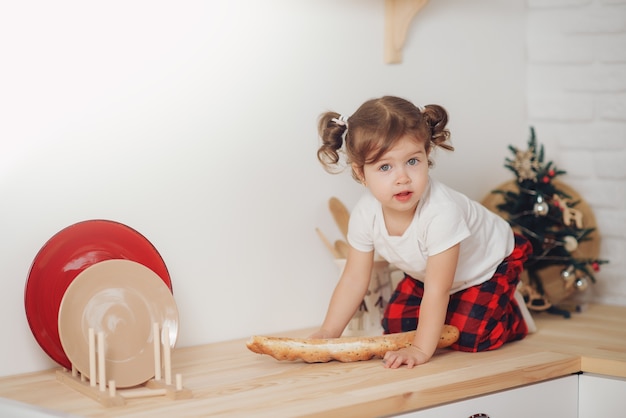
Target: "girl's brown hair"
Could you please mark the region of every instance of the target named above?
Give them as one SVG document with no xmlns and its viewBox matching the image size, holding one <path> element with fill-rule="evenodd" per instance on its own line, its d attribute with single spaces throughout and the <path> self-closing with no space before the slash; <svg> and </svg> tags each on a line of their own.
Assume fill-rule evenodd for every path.
<svg viewBox="0 0 626 418">
<path fill-rule="evenodd" d="M 353 164 L 362 171 L 364 165 L 376 162 L 405 135 L 410 135 L 424 144 L 427 155 L 435 147 L 440 147 L 451 151 L 455 149 L 449 143 L 450 132 L 446 127 L 448 120 L 448 115 L 445 109 L 438 105 L 427 105 L 421 110 L 407 100 L 391 95 L 367 101 L 360 106 L 355 113 L 345 120 L 339 120 L 340 116 L 337 112 L 325 112 L 319 117 L 318 132 L 322 142 L 317 154 L 319 160 L 327 171 L 333 173 L 340 171 L 340 153 L 345 142 L 344 152 L 347 158 L 346 164 Z M 360 181 L 353 167 L 352 174 L 356 181 Z M 429 157 L 429 167 L 433 163 Z"/>
</svg>

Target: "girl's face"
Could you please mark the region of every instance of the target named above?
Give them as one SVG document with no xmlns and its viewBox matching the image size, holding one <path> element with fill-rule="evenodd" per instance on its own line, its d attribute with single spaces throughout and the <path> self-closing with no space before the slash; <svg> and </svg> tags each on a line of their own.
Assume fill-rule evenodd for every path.
<svg viewBox="0 0 626 418">
<path fill-rule="evenodd" d="M 429 170 L 428 155 L 422 142 L 417 140 L 412 136 L 405 135 L 386 153 L 375 163 L 365 164 L 361 173 L 361 179 L 364 184 L 381 204 L 386 217 L 412 217 L 419 201 L 428 184 L 428 174 Z"/>
</svg>

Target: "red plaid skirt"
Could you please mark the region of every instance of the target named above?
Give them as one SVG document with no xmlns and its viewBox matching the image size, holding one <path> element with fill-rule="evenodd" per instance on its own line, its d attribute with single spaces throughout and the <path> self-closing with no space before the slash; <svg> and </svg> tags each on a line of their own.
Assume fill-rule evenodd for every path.
<svg viewBox="0 0 626 418">
<path fill-rule="evenodd" d="M 455 325 L 460 331 L 460 339 L 450 347 L 460 351 L 475 352 L 497 349 L 507 342 L 522 339 L 527 335 L 528 330 L 514 295 L 524 263 L 532 250 L 531 244 L 521 235 L 515 234 L 515 249 L 499 266 L 491 279 L 483 283 L 455 293 L 451 294 L 446 317 L 446 324 Z M 391 297 L 383 318 L 382 323 L 385 334 L 416 330 L 419 317 L 420 306 L 424 291 L 423 283 L 406 275 L 398 285 Z"/>
</svg>

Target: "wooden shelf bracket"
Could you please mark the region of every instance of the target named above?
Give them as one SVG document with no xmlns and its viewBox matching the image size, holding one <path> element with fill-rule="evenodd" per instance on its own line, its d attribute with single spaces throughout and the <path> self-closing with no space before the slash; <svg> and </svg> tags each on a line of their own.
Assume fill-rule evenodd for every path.
<svg viewBox="0 0 626 418">
<path fill-rule="evenodd" d="M 389 64 L 402 63 L 402 51 L 410 25 L 413 20 L 418 13 L 428 2 L 428 0 L 385 0 L 385 34 L 384 45 L 385 49 L 384 54 L 385 63 Z"/>
</svg>

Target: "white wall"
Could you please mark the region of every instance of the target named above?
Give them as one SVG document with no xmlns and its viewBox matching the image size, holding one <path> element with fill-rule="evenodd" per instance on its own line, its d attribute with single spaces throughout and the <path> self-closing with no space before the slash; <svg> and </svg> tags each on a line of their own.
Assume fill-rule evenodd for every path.
<svg viewBox="0 0 626 418">
<path fill-rule="evenodd" d="M 529 0 L 527 35 L 528 51 L 528 105 L 529 123 L 535 126 L 538 140 L 546 146 L 546 156 L 567 172 L 562 179 L 575 189 L 591 207 L 596 219 L 597 235 L 601 239 L 600 257 L 609 260 L 596 276 L 598 282 L 582 296 L 591 301 L 613 304 L 626 305 L 625 255 L 626 251 L 626 6 L 626 0 L 597 0 L 589 1 L 567 0 Z"/>
<path fill-rule="evenodd" d="M 511 175 L 502 167 L 510 144 L 525 145 L 528 131 L 525 96 L 525 3 L 521 0 L 432 0 L 411 27 L 402 65 L 383 64 L 383 0 L 335 0 L 125 1 L 91 2 L 62 0 L 54 2 L 26 0 L 0 3 L 0 196 L 0 261 L 3 289 L 0 293 L 0 315 L 3 319 L 0 376 L 55 367 L 40 348 L 29 330 L 23 306 L 24 287 L 31 262 L 44 242 L 64 227 L 85 219 L 106 218 L 125 223 L 143 233 L 159 250 L 169 268 L 180 313 L 179 347 L 311 326 L 321 323 L 338 272 L 314 231 L 317 225 L 333 238 L 339 237 L 325 204 L 333 194 L 352 206 L 362 190 L 348 175 L 327 175 L 316 161 L 316 117 L 328 108 L 349 114 L 364 100 L 384 94 L 403 95 L 419 104 L 438 103 L 449 108 L 455 153 L 439 155 L 433 174 L 477 200 Z"/>
</svg>

